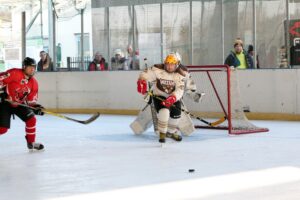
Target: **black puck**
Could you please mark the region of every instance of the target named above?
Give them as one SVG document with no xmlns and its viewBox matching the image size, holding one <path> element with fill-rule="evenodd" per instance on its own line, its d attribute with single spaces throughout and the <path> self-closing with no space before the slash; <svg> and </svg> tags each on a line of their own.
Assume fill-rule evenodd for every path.
<svg viewBox="0 0 300 200">
<path fill-rule="evenodd" d="M 195 169 L 190 169 L 187 171 L 191 173 L 195 172 Z"/>
</svg>

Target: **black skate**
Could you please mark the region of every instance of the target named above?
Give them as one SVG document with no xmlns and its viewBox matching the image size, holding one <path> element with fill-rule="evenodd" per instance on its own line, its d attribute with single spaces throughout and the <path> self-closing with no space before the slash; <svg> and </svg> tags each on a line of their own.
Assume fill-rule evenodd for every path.
<svg viewBox="0 0 300 200">
<path fill-rule="evenodd" d="M 44 145 L 40 143 L 34 143 L 36 142 L 32 143 L 27 143 L 27 146 L 30 151 L 37 150 L 43 150 L 44 149 Z"/>
<path fill-rule="evenodd" d="M 167 132 L 166 137 L 171 138 L 176 141 L 182 141 L 182 136 L 181 136 L 176 133 L 171 133 Z"/>
<path fill-rule="evenodd" d="M 32 142 L 28 142 L 28 137 L 26 134 L 25 138 L 27 142 L 27 146 L 30 152 L 31 151 L 37 150 L 39 151 L 44 149 L 44 145 L 40 143 Z"/>
<path fill-rule="evenodd" d="M 159 136 L 159 142 L 161 143 L 165 143 L 166 134 L 164 133 L 160 133 Z"/>
</svg>

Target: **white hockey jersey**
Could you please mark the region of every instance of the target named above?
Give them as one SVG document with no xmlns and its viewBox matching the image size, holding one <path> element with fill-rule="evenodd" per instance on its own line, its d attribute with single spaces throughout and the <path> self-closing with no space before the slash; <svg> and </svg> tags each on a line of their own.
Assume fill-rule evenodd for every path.
<svg viewBox="0 0 300 200">
<path fill-rule="evenodd" d="M 167 72 L 164 68 L 164 65 L 155 65 L 145 70 L 140 74 L 139 79 L 142 79 L 152 83 L 154 87 L 152 88 L 153 90 L 154 95 L 167 97 L 171 95 L 175 96 L 177 100 L 181 99 L 183 95 L 185 86 L 185 77 L 181 70 L 176 70 L 175 72 L 171 73 Z"/>
</svg>

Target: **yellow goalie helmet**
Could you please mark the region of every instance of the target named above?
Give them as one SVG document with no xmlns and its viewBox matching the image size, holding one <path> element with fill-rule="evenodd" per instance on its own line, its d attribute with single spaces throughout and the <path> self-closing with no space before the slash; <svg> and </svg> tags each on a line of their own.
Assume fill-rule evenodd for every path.
<svg viewBox="0 0 300 200">
<path fill-rule="evenodd" d="M 164 61 L 164 64 L 176 64 L 176 66 L 179 62 L 179 61 L 176 55 L 172 53 L 172 54 L 167 55 Z"/>
</svg>

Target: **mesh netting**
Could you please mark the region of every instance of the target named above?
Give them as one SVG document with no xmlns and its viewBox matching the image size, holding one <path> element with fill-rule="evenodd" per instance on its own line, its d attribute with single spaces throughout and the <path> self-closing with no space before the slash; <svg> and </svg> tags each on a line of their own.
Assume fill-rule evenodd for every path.
<svg viewBox="0 0 300 200">
<path fill-rule="evenodd" d="M 198 92 L 204 92 L 205 94 L 200 103 L 194 102 L 191 98 L 184 97 L 184 101 L 189 111 L 190 111 L 197 116 L 203 118 L 212 123 L 226 117 L 224 122 L 212 127 L 205 124 L 196 124 L 195 128 L 207 128 L 228 129 L 230 134 L 236 134 L 260 132 L 268 131 L 269 129 L 257 127 L 248 120 L 243 110 L 243 106 L 241 101 L 238 81 L 237 70 L 230 70 L 230 68 L 224 65 L 218 66 L 194 66 L 189 68 L 192 78 L 196 84 Z"/>
</svg>

